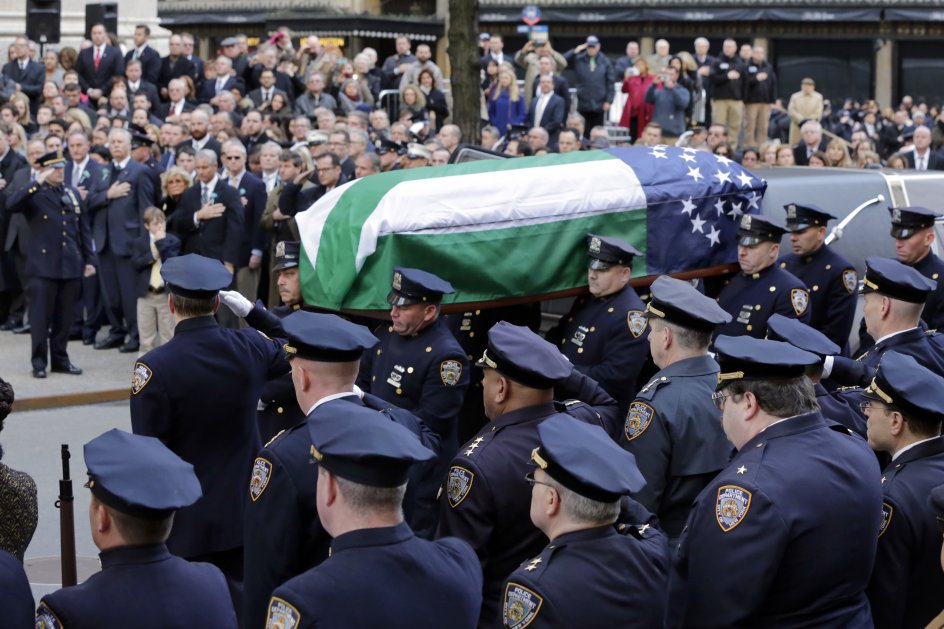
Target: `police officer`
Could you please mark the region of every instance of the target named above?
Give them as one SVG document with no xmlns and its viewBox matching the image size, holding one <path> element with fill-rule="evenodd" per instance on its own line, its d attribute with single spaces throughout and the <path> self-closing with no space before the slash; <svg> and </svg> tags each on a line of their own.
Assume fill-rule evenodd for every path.
<svg viewBox="0 0 944 629">
<path fill-rule="evenodd" d="M 95 274 L 97 261 L 91 236 L 91 230 L 84 204 L 77 190 L 64 183 L 65 158 L 60 150 L 40 157 L 36 165 L 41 169 L 33 183 L 8 193 L 6 203 L 8 212 L 23 212 L 31 230 L 25 273 L 28 278 L 28 297 L 32 347 L 31 360 L 33 378 L 46 378 L 47 358 L 51 363 L 51 372 L 78 375 L 83 371 L 71 363 L 67 350 L 74 305 L 81 291 L 81 279 Z"/>
<path fill-rule="evenodd" d="M 640 385 L 637 380 L 647 358 L 646 333 L 647 329 L 643 303 L 629 283 L 633 257 L 641 254 L 632 245 L 618 238 L 588 234 L 588 284 L 590 295 L 578 298 L 570 310 L 546 336 L 578 369 L 600 384 L 607 393 L 619 402 L 621 413 L 625 413 L 633 393 Z"/>
<path fill-rule="evenodd" d="M 715 334 L 734 336 L 747 335 L 762 339 L 766 331 L 766 321 L 774 312 L 796 318 L 806 323 L 810 322 L 809 293 L 803 282 L 794 275 L 775 264 L 779 254 L 781 239 L 786 230 L 770 218 L 753 215 L 743 215 L 739 227 L 738 261 L 741 271 L 727 282 L 718 297 L 718 304 L 732 316 L 733 320 L 717 328 Z"/>
<path fill-rule="evenodd" d="M 157 206 L 161 199 L 162 183 L 161 176 L 164 171 L 154 159 L 150 148 L 155 144 L 145 129 L 132 123 L 129 127 L 131 134 L 131 158 L 145 167 L 145 172 L 151 181 L 153 190 L 152 205 Z"/>
<path fill-rule="evenodd" d="M 936 518 L 939 533 L 944 534 L 944 483 L 931 491 L 928 501 Z M 928 624 L 928 628 L 939 629 L 944 626 L 944 610 Z M 944 546 L 942 546 L 941 553 L 941 562 L 942 570 L 944 570 Z"/>
<path fill-rule="evenodd" d="M 429 541 L 418 538 L 404 521 L 401 508 L 411 465 L 435 459 L 435 453 L 422 446 L 411 432 L 373 411 L 340 402 L 329 402 L 320 420 L 307 422 L 311 456 L 317 463 L 317 517 L 332 539 L 331 556 L 318 566 L 278 587 L 269 602 L 266 626 L 304 628 L 382 627 L 411 629 L 443 627 L 475 628 L 481 601 L 482 574 L 475 553 L 466 543 L 456 539 Z"/>
<path fill-rule="evenodd" d="M 619 532 L 614 525 L 619 515 L 621 496 L 637 492 L 647 483 L 635 466 L 632 455 L 623 451 L 600 429 L 564 415 L 555 415 L 537 426 L 541 444 L 532 451 L 531 460 L 538 466 L 527 475 L 531 488 L 531 520 L 551 541 L 540 554 L 526 561 L 508 577 L 503 588 L 503 626 L 514 629 L 548 627 L 637 627 L 644 629 L 662 626 L 670 561 L 664 534 L 647 526 L 641 534 L 638 528 L 623 527 Z M 642 534 L 657 539 L 640 540 Z"/>
<path fill-rule="evenodd" d="M 191 563 L 172 555 L 165 543 L 174 523 L 174 513 L 200 499 L 202 491 L 193 467 L 171 451 L 158 440 L 112 429 L 84 445 L 84 458 L 89 478 L 87 485 L 91 492 L 89 515 L 92 539 L 100 551 L 101 571 L 79 585 L 65 588 L 43 597 L 36 612 L 36 628 L 96 627 L 104 629 L 132 626 L 157 629 L 186 626 L 236 627 L 236 619 L 225 578 L 218 568 L 206 563 Z"/>
<path fill-rule="evenodd" d="M 944 578 L 939 559 L 941 537 L 933 512 L 927 502 L 927 496 L 944 478 L 944 440 L 941 436 L 941 427 L 944 416 L 944 379 L 922 367 L 910 356 L 888 351 L 884 355 L 873 380 L 862 394 L 866 399 L 862 404 L 868 420 L 868 442 L 874 450 L 891 454 L 891 461 L 882 471 L 883 513 L 876 560 L 868 590 L 876 629 L 924 628 L 941 609 L 941 594 L 944 590 Z"/>
<path fill-rule="evenodd" d="M 883 354 L 890 349 L 915 357 L 920 364 L 944 376 L 944 356 L 939 348 L 930 341 L 928 336 L 919 324 L 924 303 L 936 286 L 936 282 L 925 277 L 915 269 L 894 260 L 874 256 L 866 259 L 866 272 L 861 291 L 864 296 L 863 316 L 868 333 L 878 341 L 854 361 L 843 357 L 826 358 L 823 375 L 842 385 L 866 387 L 871 380 Z"/>
<path fill-rule="evenodd" d="M 214 315 L 219 307 L 219 290 L 230 285 L 233 277 L 220 261 L 193 254 L 170 258 L 160 269 L 167 286 L 169 308 L 176 322 L 174 339 L 142 356 L 134 365 L 130 405 L 132 429 L 137 434 L 155 436 L 194 467 L 205 493 L 202 500 L 177 512 L 174 526 L 167 543 L 171 552 L 186 559 L 210 561 L 222 569 L 237 595 L 233 599 L 239 603 L 238 583 L 242 581 L 245 478 L 260 447 L 256 410 L 264 382 L 289 370 L 280 344 L 251 329 L 234 330 L 221 328 Z"/>
<path fill-rule="evenodd" d="M 381 138 L 375 142 L 376 151 L 380 160 L 381 172 L 388 172 L 402 169 L 402 157 L 406 155 L 408 149 L 402 143 L 385 138 Z"/>
<path fill-rule="evenodd" d="M 281 320 L 283 333 L 288 340 L 284 350 L 290 355 L 296 403 L 309 419 L 272 438 L 255 458 L 249 483 L 245 522 L 245 568 L 243 624 L 248 627 L 263 627 L 269 597 L 278 585 L 318 564 L 328 557 L 330 535 L 320 526 L 315 512 L 317 466 L 310 453 L 312 443 L 306 424 L 320 419 L 328 402 L 352 408 L 366 407 L 384 414 L 407 428 L 430 450 L 438 452 L 440 438 L 411 413 L 361 391 L 354 385 L 362 353 L 377 345 L 377 339 L 365 327 L 346 321 L 335 315 L 298 311 Z M 436 467 L 425 464 L 413 467 L 405 505 L 407 520 L 419 534 L 430 538 L 434 532 L 438 506 L 435 501 L 441 475 L 434 474 Z"/>
<path fill-rule="evenodd" d="M 820 359 L 818 363 L 808 366 L 804 372 L 813 384 L 816 400 L 820 407 L 823 415 L 827 420 L 839 423 L 866 439 L 866 427 L 865 418 L 859 408 L 859 388 L 855 387 L 829 392 L 822 383 L 823 363 L 827 357 L 839 355 L 840 348 L 821 332 L 797 320 L 775 314 L 768 321 L 767 339 L 786 342 L 797 348 L 817 355 Z"/>
<path fill-rule="evenodd" d="M 34 603 L 29 581 L 21 561 L 5 550 L 0 550 L 0 609 L 3 609 L 4 621 L 10 627 L 31 627 L 34 617 Z"/>
<path fill-rule="evenodd" d="M 620 446 L 636 456 L 636 462 L 646 481 L 646 487 L 633 494 L 636 499 L 658 516 L 662 528 L 672 541 L 680 535 L 693 500 L 707 483 L 729 462 L 732 448 L 717 418 L 717 410 L 710 398 L 717 382 L 718 364 L 707 353 L 714 327 L 732 319 L 715 301 L 698 292 L 690 283 L 661 275 L 651 286 L 651 298 L 646 311 L 650 326 L 648 340 L 651 354 L 660 371 L 641 389 L 630 406 L 619 439 Z"/>
<path fill-rule="evenodd" d="M 791 203 L 785 206 L 786 214 L 786 226 L 793 252 L 780 258 L 780 268 L 785 269 L 801 280 L 810 289 L 810 326 L 820 331 L 841 348 L 847 347 L 855 315 L 857 296 L 858 276 L 852 264 L 825 244 L 826 226 L 829 220 L 837 218 L 815 205 Z"/>
<path fill-rule="evenodd" d="M 469 362 L 465 353 L 440 316 L 440 304 L 443 296 L 453 292 L 452 284 L 432 274 L 418 269 L 395 267 L 388 302 L 391 306 L 391 325 L 378 327 L 374 332 L 381 341 L 375 350 L 364 354 L 357 383 L 362 389 L 415 414 L 441 437 L 441 472 L 445 472 L 446 465 L 458 448 L 457 433 L 458 417 L 470 379 Z"/>
<path fill-rule="evenodd" d="M 937 286 L 926 302 L 922 317 L 930 329 L 944 328 L 944 281 L 944 262 L 930 248 L 935 239 L 934 222 L 941 214 L 922 207 L 913 207 L 890 208 L 891 220 L 891 236 L 895 241 L 896 257 L 898 261 L 916 269 L 924 276 L 936 282 Z"/>
<path fill-rule="evenodd" d="M 562 410 L 582 420 L 603 426 L 616 415 L 617 405 L 596 383 L 579 373 L 555 347 L 527 328 L 500 322 L 488 332 L 488 348 L 477 363 L 484 369 L 483 388 L 485 412 L 490 421 L 473 439 L 465 444 L 453 460 L 441 492 L 439 536 L 456 536 L 470 543 L 482 561 L 484 574 L 484 598 L 479 627 L 493 627 L 501 620 L 501 586 L 505 578 L 526 558 L 536 556 L 545 544 L 544 536 L 533 525 L 529 516 L 529 489 L 524 477 L 528 470 L 528 455 L 538 444 L 537 427 L 540 422 Z M 558 407 L 554 404 L 555 388 L 559 399 L 566 399 L 571 390 L 583 389 L 578 395 L 588 403 L 572 401 Z"/>
<path fill-rule="evenodd" d="M 881 497 L 879 468 L 874 455 L 861 438 L 829 427 L 818 410 L 813 389 L 803 370 L 818 361 L 817 356 L 781 342 L 741 337 L 719 336 L 714 345 L 721 369 L 715 398 L 721 411 L 724 430 L 739 453 L 696 499 L 678 549 L 670 587 L 668 626 L 728 627 L 741 626 L 869 626 L 872 618 L 865 592 L 874 559 L 880 524 Z"/>
</svg>

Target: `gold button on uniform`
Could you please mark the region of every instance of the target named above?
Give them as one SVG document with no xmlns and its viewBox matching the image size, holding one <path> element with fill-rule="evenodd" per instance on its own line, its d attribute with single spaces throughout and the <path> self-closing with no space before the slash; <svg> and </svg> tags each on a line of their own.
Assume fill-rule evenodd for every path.
<svg viewBox="0 0 944 629">
<path fill-rule="evenodd" d="M 762 307 L 760 304 L 756 304 L 755 306 L 755 310 L 758 311 L 760 311 Z"/>
<path fill-rule="evenodd" d="M 747 332 L 748 331 L 752 331 L 753 328 L 752 325 L 748 324 L 746 327 Z"/>
<path fill-rule="evenodd" d="M 827 264 L 825 267 L 826 270 L 830 270 L 831 268 L 831 264 Z"/>
<path fill-rule="evenodd" d="M 818 285 L 814 285 L 812 288 L 812 289 L 814 292 L 818 291 Z"/>
<path fill-rule="evenodd" d="M 277 412 L 278 414 L 282 414 L 284 411 L 283 406 L 282 408 L 281 406 L 277 408 Z"/>
<path fill-rule="evenodd" d="M 581 347 L 577 349 L 577 353 L 583 353 L 584 349 Z"/>
<path fill-rule="evenodd" d="M 399 388 L 395 390 L 397 395 L 402 395 L 402 389 Z"/>
<path fill-rule="evenodd" d="M 406 372 L 412 374 L 414 372 L 414 368 L 412 367 L 408 367 Z"/>
<path fill-rule="evenodd" d="M 432 350 L 431 346 L 427 346 L 425 349 L 425 352 L 430 353 Z"/>
<path fill-rule="evenodd" d="M 775 286 L 771 286 L 769 289 L 770 292 L 774 292 L 776 291 L 776 287 Z"/>
</svg>

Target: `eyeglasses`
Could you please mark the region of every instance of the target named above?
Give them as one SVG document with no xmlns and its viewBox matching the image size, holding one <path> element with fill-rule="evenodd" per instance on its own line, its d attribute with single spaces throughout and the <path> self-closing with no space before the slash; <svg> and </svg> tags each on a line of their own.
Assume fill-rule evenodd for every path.
<svg viewBox="0 0 944 629">
<path fill-rule="evenodd" d="M 224 159 L 229 160 L 234 160 L 241 159 L 244 157 L 241 155 L 228 155 L 224 156 Z"/>
<path fill-rule="evenodd" d="M 340 167 L 332 166 L 330 167 L 323 168 L 319 168 L 318 167 L 317 172 L 322 173 L 326 172 L 330 172 Z"/>
<path fill-rule="evenodd" d="M 539 481 L 534 478 L 534 470 L 530 470 L 524 477 L 529 484 L 532 488 L 536 484 L 542 485 L 553 488 L 554 487 L 550 483 Z"/>
<path fill-rule="evenodd" d="M 716 407 L 719 411 L 723 410 L 725 398 L 726 398 L 731 396 L 735 394 L 726 394 L 722 392 L 718 391 L 711 394 L 711 398 L 714 403 Z"/>
</svg>

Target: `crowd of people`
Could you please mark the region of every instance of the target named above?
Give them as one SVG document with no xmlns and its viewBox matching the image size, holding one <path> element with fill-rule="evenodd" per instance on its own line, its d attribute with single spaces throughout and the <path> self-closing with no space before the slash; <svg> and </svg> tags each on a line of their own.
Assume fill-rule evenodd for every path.
<svg viewBox="0 0 944 629">
<path fill-rule="evenodd" d="M 941 519 L 944 515 L 944 336 L 944 263 L 931 251 L 939 212 L 917 207 L 889 208 L 897 259 L 870 257 L 860 286 L 858 270 L 824 244 L 830 212 L 811 204 L 788 204 L 785 219 L 747 214 L 738 221 L 738 272 L 714 288 L 660 276 L 644 301 L 629 282 L 641 251 L 615 234 L 586 234 L 587 293 L 544 335 L 536 303 L 443 315 L 440 303 L 454 288 L 438 269 L 392 268 L 389 321 L 375 329 L 309 308 L 301 289 L 302 249 L 295 216 L 341 184 L 385 171 L 446 164 L 463 139 L 449 119 L 450 97 L 428 45 L 398 38 L 396 54 L 381 62 L 369 48 L 349 59 L 312 37 L 299 49 L 282 30 L 250 54 L 245 36 L 226 38 L 214 60 L 193 55 L 194 37 L 176 33 L 164 58 L 148 45 L 149 30 L 141 25 L 124 53 L 100 24 L 79 51 L 50 52 L 39 65 L 26 38 L 16 39 L 3 75 L 10 102 L 0 106 L 3 328 L 32 334 L 32 376 L 82 373 L 67 355 L 68 340 L 139 355 L 131 374 L 131 434 L 111 430 L 86 445 L 92 539 L 101 551 L 102 572 L 85 583 L 41 598 L 34 626 L 184 626 L 199 622 L 221 627 L 524 627 L 941 626 Z M 615 141 L 606 123 L 620 77 L 628 97 L 620 122 L 640 145 L 672 143 L 737 159 L 747 168 L 780 165 L 853 166 L 848 144 L 923 171 L 940 165 L 941 130 L 911 101 L 880 123 L 874 103 L 832 114 L 807 79 L 780 117 L 775 75 L 762 50 L 726 40 L 717 59 L 699 38 L 693 55 L 672 55 L 664 40 L 646 60 L 631 41 L 623 58 L 611 62 L 595 36 L 563 54 L 538 39 L 506 58 L 501 36 L 482 36 L 482 146 L 518 155 L 600 149 Z M 0 482 L 17 487 L 19 527 L 1 520 L 4 609 L 24 608 L 20 560 L 35 522 L 35 488 L 28 478 L 0 465 Z M 859 295 L 865 304 L 856 360 L 849 347 Z M 13 392 L 0 385 L 0 412 L 8 412 Z M 567 67 L 576 77 L 574 94 L 561 73 Z"/>
</svg>

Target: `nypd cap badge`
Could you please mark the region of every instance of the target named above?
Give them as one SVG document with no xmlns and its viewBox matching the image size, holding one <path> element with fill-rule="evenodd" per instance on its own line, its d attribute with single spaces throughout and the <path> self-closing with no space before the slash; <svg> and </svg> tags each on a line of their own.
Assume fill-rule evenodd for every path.
<svg viewBox="0 0 944 629">
<path fill-rule="evenodd" d="M 597 237 L 592 237 L 590 241 L 589 248 L 589 253 L 599 254 L 601 250 L 601 240 Z"/>
<path fill-rule="evenodd" d="M 510 581 L 506 586 L 504 598 L 503 611 L 504 628 L 513 629 L 522 629 L 531 624 L 538 614 L 544 599 L 532 590 L 519 584 Z"/>
<path fill-rule="evenodd" d="M 718 489 L 716 505 L 716 518 L 723 532 L 727 533 L 735 528 L 743 521 L 747 514 L 750 506 L 752 496 L 751 492 L 735 485 L 725 485 Z"/>
</svg>

